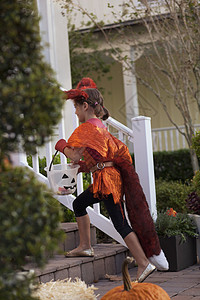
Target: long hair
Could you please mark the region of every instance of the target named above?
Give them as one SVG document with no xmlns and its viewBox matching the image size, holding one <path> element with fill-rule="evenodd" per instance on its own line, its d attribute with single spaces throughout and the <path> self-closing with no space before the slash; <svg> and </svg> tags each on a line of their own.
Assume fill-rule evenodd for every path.
<svg viewBox="0 0 200 300">
<path fill-rule="evenodd" d="M 105 108 L 103 104 L 104 100 L 102 95 L 99 90 L 98 90 L 95 88 L 87 88 L 83 90 L 78 89 L 74 89 L 67 91 L 66 92 L 68 99 L 73 99 L 74 103 L 82 105 L 85 102 L 87 102 L 94 110 L 95 115 L 99 118 L 103 120 L 106 120 L 109 116 L 109 111 Z"/>
</svg>

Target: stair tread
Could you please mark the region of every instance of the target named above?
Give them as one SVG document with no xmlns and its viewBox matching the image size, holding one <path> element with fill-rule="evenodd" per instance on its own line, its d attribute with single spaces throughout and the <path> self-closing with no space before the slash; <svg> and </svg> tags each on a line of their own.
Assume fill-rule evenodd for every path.
<svg viewBox="0 0 200 300">
<path fill-rule="evenodd" d="M 76 222 L 67 222 L 65 223 L 61 223 L 60 226 L 61 229 L 66 232 L 76 231 L 78 230 L 78 226 Z M 90 226 L 91 228 L 94 227 L 91 223 Z"/>
<path fill-rule="evenodd" d="M 37 268 L 35 264 L 29 263 L 22 269 L 27 270 L 34 270 L 37 280 L 44 283 L 53 280 L 60 280 L 68 278 L 74 279 L 78 277 L 79 278 L 87 283 L 97 282 L 100 278 L 104 278 L 106 274 L 117 274 L 121 272 L 121 268 L 124 260 L 127 255 L 129 255 L 129 250 L 121 244 L 117 243 L 101 243 L 97 244 L 96 235 L 96 230 L 95 226 L 91 225 L 90 229 L 91 233 L 91 243 L 94 250 L 94 257 L 72 257 L 67 258 L 63 255 L 65 251 L 69 251 L 75 248 L 79 245 L 79 239 L 78 228 L 77 223 L 73 222 L 61 223 L 60 228 L 65 232 L 66 236 L 65 240 L 60 243 L 58 252 L 55 252 L 52 258 L 48 260 L 48 262 L 44 268 Z M 30 259 L 28 256 L 26 260 Z M 134 264 L 131 266 L 134 267 Z"/>
<path fill-rule="evenodd" d="M 43 269 L 36 268 L 35 269 L 34 264 L 27 264 L 24 269 L 27 270 L 34 269 L 37 276 L 43 275 L 48 273 L 67 268 L 74 267 L 74 266 L 86 263 L 91 262 L 98 259 L 111 256 L 123 252 L 127 250 L 127 248 L 119 244 L 97 244 L 93 246 L 95 254 L 94 257 L 79 257 L 67 258 L 63 255 L 56 255 L 52 258 L 51 258 Z"/>
</svg>

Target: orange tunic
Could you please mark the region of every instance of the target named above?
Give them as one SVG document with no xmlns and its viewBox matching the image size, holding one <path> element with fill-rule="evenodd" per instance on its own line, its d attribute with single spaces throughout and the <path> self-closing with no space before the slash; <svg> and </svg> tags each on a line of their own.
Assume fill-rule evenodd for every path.
<svg viewBox="0 0 200 300">
<path fill-rule="evenodd" d="M 125 201 L 129 219 L 132 227 L 134 231 L 137 235 L 143 249 L 147 257 L 159 254 L 161 250 L 158 237 L 155 228 L 144 193 L 140 184 L 138 176 L 135 171 L 129 151 L 125 144 L 120 141 L 109 133 L 106 128 L 101 128 L 94 125 L 89 122 L 85 122 L 78 127 L 69 138 L 67 147 L 84 148 L 83 157 L 84 155 L 85 162 L 79 162 L 83 171 L 89 171 L 97 162 L 88 149 L 92 149 L 97 152 L 103 162 L 110 161 L 114 162 L 114 167 L 106 167 L 93 173 L 93 192 L 95 197 L 105 196 L 112 193 L 115 202 L 120 204 L 124 193 L 125 195 Z"/>
<path fill-rule="evenodd" d="M 68 141 L 68 146 L 72 147 L 83 148 L 81 147 L 87 148 L 87 147 L 97 151 L 101 157 L 103 162 L 110 161 L 114 162 L 119 149 L 121 143 L 121 147 L 126 147 L 123 143 L 122 143 L 116 139 L 109 133 L 106 128 L 100 128 L 88 122 L 85 122 L 78 127 L 73 133 L 70 137 Z M 118 203 L 122 200 L 123 194 L 122 180 L 120 172 L 117 168 L 113 167 L 106 167 L 102 170 L 98 170 L 93 173 L 93 183 L 92 190 L 95 197 L 99 197 L 108 195 L 112 193 L 113 194 L 114 202 Z M 84 160 L 86 168 L 89 171 L 92 167 L 96 165 L 98 161 L 94 159 L 86 149 L 85 149 L 83 153 Z M 127 148 L 127 153 L 129 156 L 130 161 L 132 164 L 132 160 Z M 119 142 L 116 145 L 116 140 Z"/>
</svg>

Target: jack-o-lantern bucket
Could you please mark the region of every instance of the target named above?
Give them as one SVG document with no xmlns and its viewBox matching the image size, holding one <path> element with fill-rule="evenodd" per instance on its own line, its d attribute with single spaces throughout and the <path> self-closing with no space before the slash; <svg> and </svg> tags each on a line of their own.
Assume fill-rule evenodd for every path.
<svg viewBox="0 0 200 300">
<path fill-rule="evenodd" d="M 69 163 L 67 164 L 59 164 L 53 165 L 53 161 L 57 153 L 58 152 L 56 152 L 49 167 L 50 168 L 45 167 L 45 171 L 47 171 L 47 176 L 51 187 L 55 194 L 64 195 L 72 194 L 76 191 L 77 185 L 77 175 L 80 165 L 76 164 Z"/>
</svg>

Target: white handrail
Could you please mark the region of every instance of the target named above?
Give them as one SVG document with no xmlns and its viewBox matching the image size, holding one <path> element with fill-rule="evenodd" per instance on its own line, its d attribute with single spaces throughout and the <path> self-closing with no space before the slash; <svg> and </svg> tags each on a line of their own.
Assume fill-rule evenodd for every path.
<svg viewBox="0 0 200 300">
<path fill-rule="evenodd" d="M 170 127 L 166 127 L 158 128 L 154 128 L 153 127 L 152 132 L 156 132 L 157 130 L 157 132 L 164 131 L 176 130 L 178 129 L 174 126 Z M 196 129 L 200 128 L 200 124 L 194 124 L 194 128 Z M 177 127 L 180 129 L 185 129 L 185 126 L 183 125 L 181 125 Z"/>
<path fill-rule="evenodd" d="M 111 117 L 109 117 L 105 122 L 104 120 L 104 124 L 107 125 L 107 124 L 112 126 L 114 128 L 120 132 L 120 135 L 121 137 L 121 133 L 125 134 L 131 142 L 132 140 L 133 142 L 133 131 L 128 127 L 124 125 L 118 121 Z"/>
</svg>

